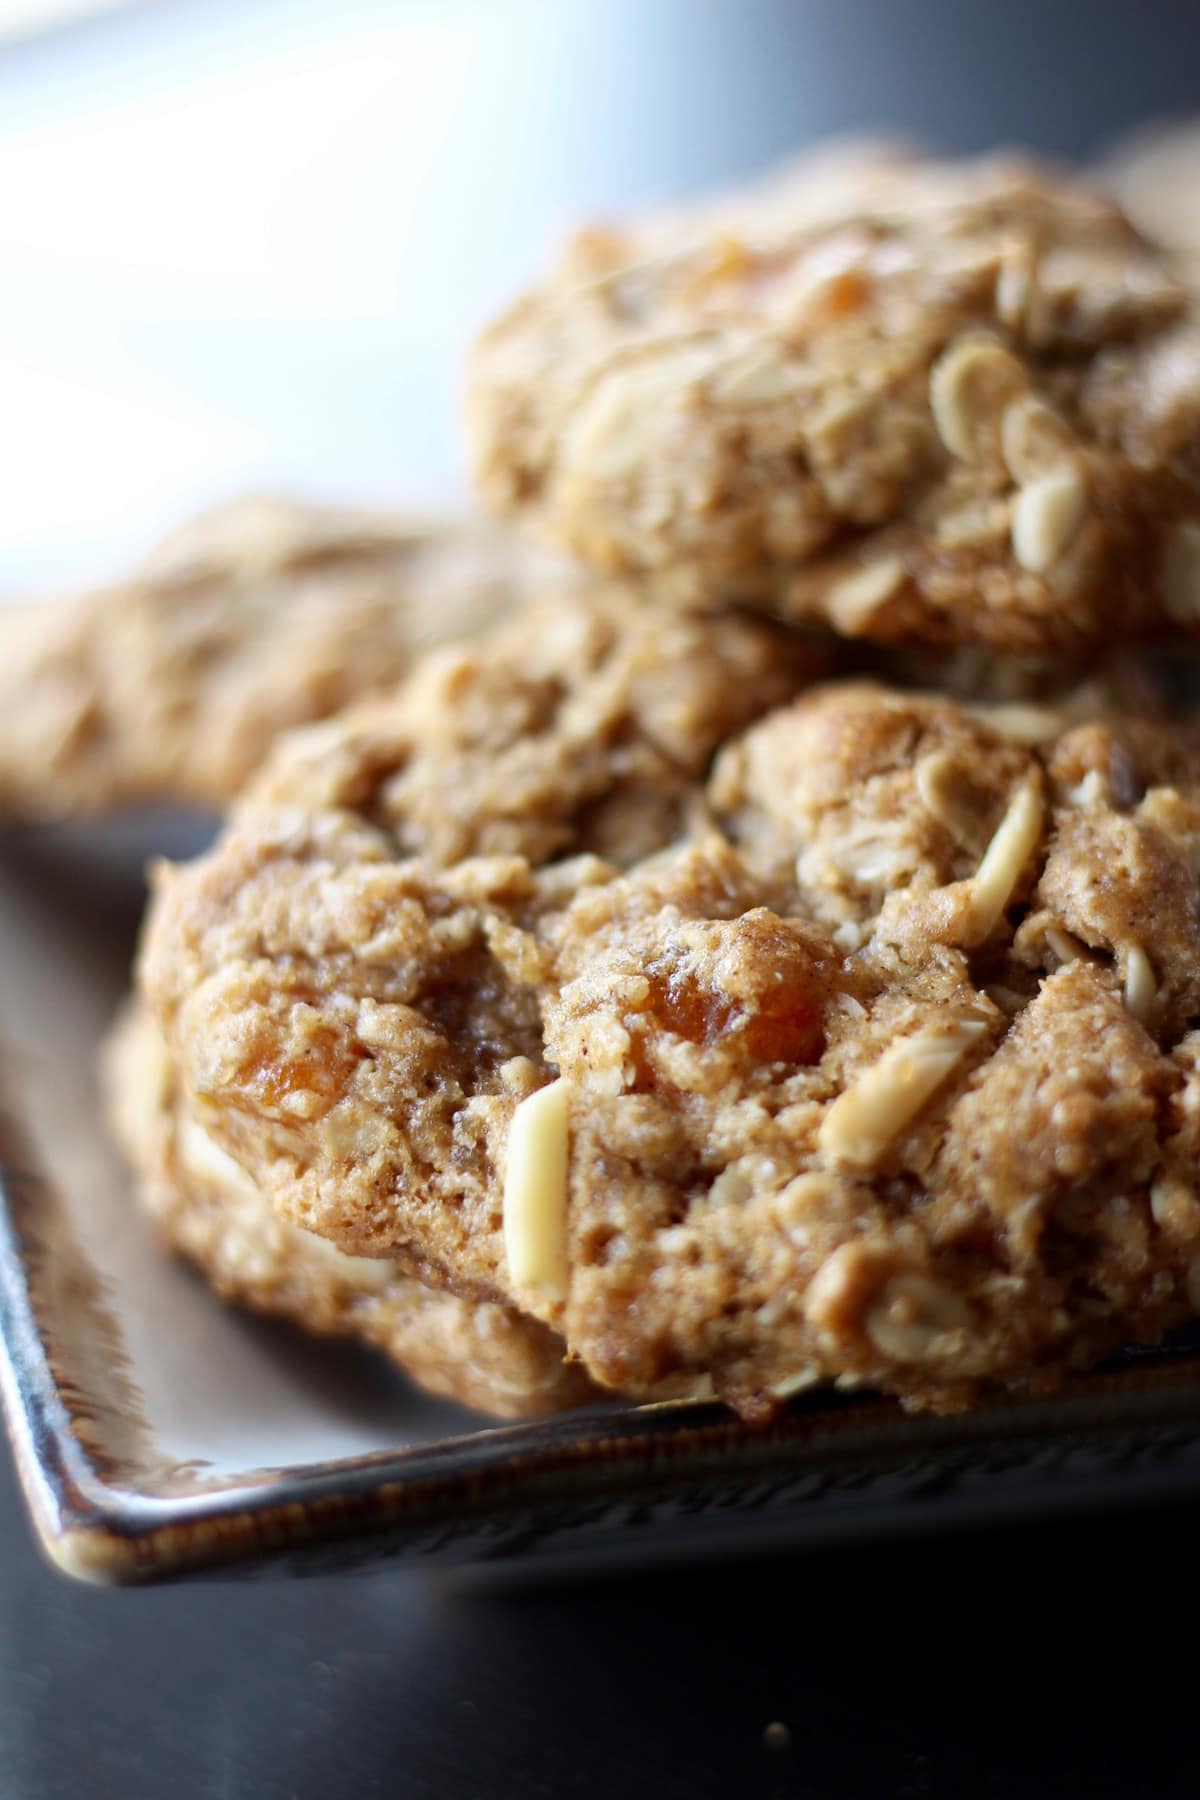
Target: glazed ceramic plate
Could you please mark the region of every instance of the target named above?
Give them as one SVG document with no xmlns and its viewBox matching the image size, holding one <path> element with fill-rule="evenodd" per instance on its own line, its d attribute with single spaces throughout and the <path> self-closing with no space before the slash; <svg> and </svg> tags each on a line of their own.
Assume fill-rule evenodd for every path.
<svg viewBox="0 0 1200 1800">
<path fill-rule="evenodd" d="M 95 1581 L 130 1582 L 269 1568 L 292 1573 L 382 1559 L 666 1555 L 939 1524 L 1200 1489 L 1200 1341 L 1124 1360 L 1048 1402 L 1003 1404 L 956 1419 L 908 1418 L 887 1401 L 820 1394 L 804 1396 L 770 1431 L 750 1431 L 717 1407 L 597 1408 L 533 1424 L 499 1427 L 414 1391 L 376 1357 L 243 1316 L 220 1304 L 190 1271 L 165 1255 L 152 1229 L 131 1206 L 126 1178 L 96 1118 L 95 1049 L 123 990 L 142 897 L 142 865 L 152 849 L 189 850 L 197 835 L 171 819 L 0 836 L 0 1018 L 4 1123 L 0 1146 L 0 1366 L 5 1412 L 31 1514 L 43 1547 L 64 1572 Z"/>
</svg>

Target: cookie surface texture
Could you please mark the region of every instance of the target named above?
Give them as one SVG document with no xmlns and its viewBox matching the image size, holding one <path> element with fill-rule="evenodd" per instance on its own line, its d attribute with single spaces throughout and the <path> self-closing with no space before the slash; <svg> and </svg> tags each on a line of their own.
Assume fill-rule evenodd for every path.
<svg viewBox="0 0 1200 1800">
<path fill-rule="evenodd" d="M 66 817 L 144 803 L 222 807 L 282 730 L 317 719 L 403 676 L 422 647 L 446 638 L 472 634 L 505 610 L 531 562 L 503 534 L 472 525 L 324 509 L 253 495 L 203 514 L 167 539 L 131 580 L 72 598 L 0 609 L 0 817 Z"/>
<path fill-rule="evenodd" d="M 595 1395 L 581 1369 L 564 1361 L 564 1345 L 548 1329 L 502 1305 L 473 1303 L 419 1284 L 385 1259 L 354 1258 L 280 1217 L 244 1172 L 181 1104 L 173 1068 L 153 1020 L 136 1006 L 118 1023 L 105 1052 L 105 1082 L 108 1119 L 136 1177 L 138 1197 L 172 1247 L 195 1264 L 218 1294 L 252 1310 L 285 1319 L 313 1333 L 357 1339 L 386 1353 L 410 1379 L 430 1392 L 498 1417 L 517 1418 L 575 1406 Z"/>
<path fill-rule="evenodd" d="M 601 569 L 646 576 L 659 597 L 700 608 L 733 601 L 886 643 L 985 644 L 1012 652 L 1079 654 L 1101 643 L 1194 626 L 1200 618 L 1200 348 L 1187 291 L 1169 257 L 1143 240 L 1116 207 L 1056 173 L 1011 159 L 945 164 L 883 156 L 810 161 L 763 188 L 642 224 L 581 232 L 549 275 L 482 334 L 474 356 L 470 411 L 477 485 L 488 506 Z"/>
</svg>

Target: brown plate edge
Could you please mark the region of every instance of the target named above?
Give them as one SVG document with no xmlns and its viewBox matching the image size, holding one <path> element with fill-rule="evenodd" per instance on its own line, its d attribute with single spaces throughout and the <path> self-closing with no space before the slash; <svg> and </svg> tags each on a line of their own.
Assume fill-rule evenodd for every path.
<svg viewBox="0 0 1200 1800">
<path fill-rule="evenodd" d="M 475 1561 L 517 1556 L 693 1552 L 717 1545 L 813 1541 L 1200 1492 L 1200 1339 L 1157 1352 L 1136 1352 L 1046 1398 L 1005 1400 L 952 1418 L 906 1415 L 890 1400 L 824 1390 L 798 1397 L 770 1428 L 751 1429 L 717 1406 L 618 1407 L 493 1428 L 392 1452 L 223 1477 L 167 1462 L 153 1445 L 121 1348 L 119 1327 L 82 1255 L 72 1250 L 62 1206 L 21 1155 L 19 1135 L 7 1123 L 0 1133 L 0 1398 L 25 1497 L 42 1547 L 56 1567 L 74 1578 L 108 1584 L 146 1583 L 200 1575 L 309 1572 L 388 1560 Z"/>
</svg>

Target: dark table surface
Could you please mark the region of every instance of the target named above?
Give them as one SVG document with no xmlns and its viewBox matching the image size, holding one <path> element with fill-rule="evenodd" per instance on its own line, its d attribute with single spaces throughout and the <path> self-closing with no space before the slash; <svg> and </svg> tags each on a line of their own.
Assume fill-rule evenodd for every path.
<svg viewBox="0 0 1200 1800">
<path fill-rule="evenodd" d="M 0 1462 L 0 1787 L 4 1800 L 304 1799 L 401 1795 L 513 1800 L 537 1796 L 735 1796 L 739 1800 L 946 1800 L 1194 1796 L 1197 1785 L 1189 1597 L 1197 1592 L 1194 1517 L 1179 1510 L 1015 1529 L 623 1575 L 581 1572 L 549 1581 L 499 1574 L 396 1572 L 336 1578 L 113 1592 L 73 1586 L 44 1566 L 32 1545 L 6 1459 Z"/>
</svg>

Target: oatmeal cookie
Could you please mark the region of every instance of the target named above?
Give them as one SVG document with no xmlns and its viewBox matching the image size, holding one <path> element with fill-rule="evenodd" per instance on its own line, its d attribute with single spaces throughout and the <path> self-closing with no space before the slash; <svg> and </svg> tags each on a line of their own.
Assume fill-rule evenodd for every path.
<svg viewBox="0 0 1200 1800">
<path fill-rule="evenodd" d="M 313 508 L 253 495 L 205 514 L 171 536 L 128 582 L 62 602 L 0 609 L 0 817 L 90 813 L 137 802 L 163 802 L 218 807 L 228 799 L 283 728 L 319 718 L 404 674 L 418 649 L 431 642 L 475 631 L 507 605 L 515 589 L 537 564 L 500 534 L 476 527 Z"/>
<path fill-rule="evenodd" d="M 1013 159 L 947 164 L 870 156 L 833 172 L 804 165 L 788 179 L 713 209 L 578 235 L 551 274 L 482 334 L 474 358 L 470 405 L 475 471 L 485 503 L 602 569 L 647 575 L 657 593 L 685 604 L 750 603 L 794 620 L 823 620 L 845 636 L 1067 654 L 1200 622 L 1200 338 L 1174 270 L 1113 205 L 1053 173 Z"/>
<path fill-rule="evenodd" d="M 1200 277 L 1200 122 L 1194 118 L 1163 122 L 1139 130 L 1116 144 L 1096 167 L 1096 181 L 1111 192 L 1137 227 L 1176 252 L 1193 286 Z"/>
<path fill-rule="evenodd" d="M 1081 724 L 1047 706 L 974 707 L 855 681 L 813 687 L 763 621 L 653 614 L 611 589 L 544 616 L 525 614 L 484 648 L 437 655 L 396 696 L 285 743 L 206 858 L 159 872 L 139 979 L 179 1068 L 187 1109 L 288 1218 L 354 1254 L 384 1255 L 463 1296 L 516 1305 L 561 1335 L 598 1384 L 633 1397 L 718 1393 L 753 1419 L 812 1382 L 871 1383 L 918 1407 L 953 1408 L 998 1385 L 1038 1389 L 1133 1338 L 1153 1338 L 1200 1303 L 1200 1209 L 1194 1176 L 1200 1113 L 1200 735 L 1117 712 Z"/>
<path fill-rule="evenodd" d="M 356 1258 L 279 1217 L 265 1196 L 180 1102 L 178 1083 L 157 1027 L 143 1008 L 130 1007 L 105 1047 L 104 1071 L 109 1122 L 137 1178 L 139 1198 L 172 1247 L 198 1266 L 217 1293 L 256 1311 L 282 1317 L 316 1334 L 354 1337 L 383 1351 L 413 1380 L 430 1392 L 496 1416 L 515 1418 L 568 1408 L 597 1396 L 581 1368 L 564 1360 L 564 1345 L 549 1329 L 503 1305 L 470 1302 L 417 1283 L 388 1260 Z"/>
</svg>

